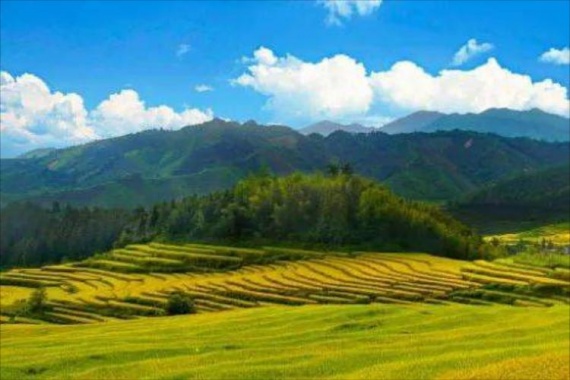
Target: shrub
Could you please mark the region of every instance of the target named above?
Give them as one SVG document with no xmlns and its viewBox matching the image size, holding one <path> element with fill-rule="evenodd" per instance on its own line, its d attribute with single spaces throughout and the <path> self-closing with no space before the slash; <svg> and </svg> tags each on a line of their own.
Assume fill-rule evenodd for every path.
<svg viewBox="0 0 570 380">
<path fill-rule="evenodd" d="M 177 315 L 194 313 L 195 309 L 193 301 L 190 297 L 180 292 L 175 292 L 170 295 L 165 308 L 168 315 Z"/>
<path fill-rule="evenodd" d="M 46 307 L 47 297 L 47 293 L 44 287 L 39 287 L 31 294 L 28 300 L 28 309 L 30 313 L 40 313 L 44 311 Z"/>
</svg>

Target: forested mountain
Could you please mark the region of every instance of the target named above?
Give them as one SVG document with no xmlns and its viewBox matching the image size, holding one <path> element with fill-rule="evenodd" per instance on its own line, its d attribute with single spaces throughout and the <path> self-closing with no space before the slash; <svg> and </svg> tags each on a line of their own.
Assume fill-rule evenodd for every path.
<svg viewBox="0 0 570 380">
<path fill-rule="evenodd" d="M 490 109 L 481 113 L 453 114 L 446 115 L 434 112 L 427 112 L 423 111 L 415 113 L 384 126 L 380 130 L 389 134 L 419 132 L 429 132 L 458 129 L 486 133 L 493 133 L 507 137 L 526 137 L 548 141 L 570 141 L 570 119 L 547 113 L 537 109 L 526 111 L 518 111 L 507 109 Z"/>
<path fill-rule="evenodd" d="M 338 131 L 326 137 L 314 134 L 307 137 L 290 128 L 281 126 L 262 126 L 252 122 L 241 124 L 216 119 L 198 126 L 187 127 L 177 131 L 153 130 L 54 151 L 44 156 L 24 159 L 1 159 L 0 164 L 0 190 L 3 205 L 13 200 L 29 199 L 49 205 L 54 201 L 68 202 L 77 205 L 94 205 L 112 207 L 132 207 L 228 188 L 247 175 L 263 167 L 280 176 L 297 170 L 308 172 L 322 169 L 331 162 L 351 163 L 356 172 L 384 182 L 397 193 L 410 198 L 434 200 L 448 200 L 492 182 L 523 172 L 566 163 L 570 152 L 568 143 L 550 143 L 521 138 L 516 139 L 465 131 L 454 131 L 389 135 L 379 132 L 364 134 L 354 134 Z"/>
<path fill-rule="evenodd" d="M 462 220 L 486 230 L 492 231 L 493 225 L 507 222 L 511 225 L 515 223 L 544 225 L 550 223 L 570 221 L 570 165 L 566 165 L 530 172 L 500 181 L 468 195 L 450 205 L 450 211 Z"/>
<path fill-rule="evenodd" d="M 155 240 L 220 242 L 236 244 L 281 245 L 293 244 L 306 247 L 324 247 L 328 249 L 366 249 L 384 251 L 418 251 L 459 258 L 480 257 L 481 239 L 469 229 L 435 206 L 400 198 L 375 181 L 351 174 L 349 165 L 331 167 L 328 175 L 322 174 L 307 175 L 298 173 L 283 177 L 278 177 L 265 173 L 250 176 L 231 189 L 200 197 L 194 196 L 175 201 L 157 204 L 150 208 L 131 211 L 63 208 L 41 209 L 31 204 L 10 204 L 2 213 L 2 238 L 0 244 L 0 264 L 5 266 L 39 264 L 57 261 L 63 258 L 78 259 L 110 248 L 115 243 L 121 246 L 129 243 Z"/>
<path fill-rule="evenodd" d="M 313 133 L 319 134 L 325 136 L 327 136 L 337 131 L 344 131 L 350 133 L 367 133 L 372 132 L 376 129 L 364 126 L 360 124 L 355 123 L 346 125 L 329 121 L 322 121 L 317 123 L 316 123 L 300 129 L 299 132 L 305 135 L 309 135 Z"/>
</svg>

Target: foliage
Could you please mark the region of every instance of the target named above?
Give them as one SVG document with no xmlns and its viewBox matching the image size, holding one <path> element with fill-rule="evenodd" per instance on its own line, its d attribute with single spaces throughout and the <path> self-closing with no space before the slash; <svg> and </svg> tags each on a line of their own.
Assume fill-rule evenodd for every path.
<svg viewBox="0 0 570 380">
<path fill-rule="evenodd" d="M 216 241 L 224 240 L 237 241 L 294 242 L 311 246 L 338 247 L 348 246 L 380 250 L 412 250 L 459 258 L 477 258 L 481 239 L 464 226 L 434 206 L 399 198 L 377 182 L 359 176 L 344 174 L 348 167 L 333 176 L 295 174 L 280 178 L 267 175 L 251 176 L 230 190 L 201 197 L 190 197 L 179 201 L 159 204 L 148 210 L 140 212 L 137 219 L 126 228 L 121 236 L 120 244 L 156 239 L 188 241 L 210 239 Z"/>
<path fill-rule="evenodd" d="M 448 208 L 454 215 L 469 224 L 478 226 L 482 230 L 489 232 L 499 232 L 502 222 L 507 221 L 511 225 L 515 222 L 520 226 L 538 224 L 542 226 L 552 223 L 570 222 L 570 165 L 565 165 L 536 171 L 532 171 L 506 179 L 467 195 L 461 199 L 450 204 Z"/>
<path fill-rule="evenodd" d="M 13 203 L 2 209 L 0 217 L 0 267 L 23 266 L 31 266 L 70 260 L 78 260 L 89 256 L 96 252 L 110 249 L 119 236 L 120 232 L 131 216 L 131 212 L 116 209 L 108 210 L 96 208 L 82 208 L 62 207 L 55 202 L 50 210 L 30 203 Z"/>
<path fill-rule="evenodd" d="M 47 297 L 47 293 L 44 287 L 39 287 L 33 291 L 27 303 L 28 310 L 31 314 L 35 314 L 43 312 L 46 307 Z"/>
<path fill-rule="evenodd" d="M 172 315 L 189 314 L 195 312 L 193 300 L 188 296 L 180 292 L 173 292 L 169 297 L 165 308 L 167 315 Z"/>
</svg>

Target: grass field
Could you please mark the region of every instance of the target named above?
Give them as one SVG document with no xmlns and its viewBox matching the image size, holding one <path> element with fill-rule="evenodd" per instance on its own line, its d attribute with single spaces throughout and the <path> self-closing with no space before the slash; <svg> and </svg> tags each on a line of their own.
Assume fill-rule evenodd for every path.
<svg viewBox="0 0 570 380">
<path fill-rule="evenodd" d="M 488 307 L 464 305 L 374 305 L 341 305 L 289 307 L 279 306 L 186 316 L 168 317 L 72 326 L 41 325 L 0 325 L 2 363 L 0 373 L 2 380 L 27 378 L 42 379 L 271 379 L 287 378 L 368 379 L 569 379 L 569 306 L 559 305 L 542 310 L 497 305 Z"/>
</svg>

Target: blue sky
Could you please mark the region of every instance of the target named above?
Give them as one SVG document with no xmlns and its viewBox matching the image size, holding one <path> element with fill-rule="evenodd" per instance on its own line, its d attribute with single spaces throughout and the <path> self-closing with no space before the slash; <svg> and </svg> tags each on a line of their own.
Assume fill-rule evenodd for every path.
<svg viewBox="0 0 570 380">
<path fill-rule="evenodd" d="M 477 112 L 495 105 L 518 109 L 537 108 L 567 116 L 570 75 L 567 59 L 570 34 L 570 1 L 393 1 L 334 4 L 325 1 L 183 2 L 96 2 L 2 1 L 0 16 L 0 66 L 2 73 L 2 157 L 11 156 L 31 148 L 67 145 L 157 126 L 177 128 L 216 116 L 241 121 L 253 119 L 263 123 L 282 123 L 297 127 L 322 119 L 356 121 L 376 125 L 422 108 L 447 112 Z M 471 40 L 475 40 L 454 63 L 454 55 Z"/>
</svg>

